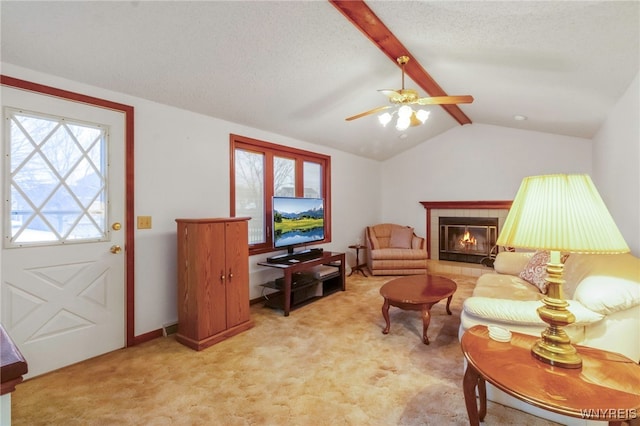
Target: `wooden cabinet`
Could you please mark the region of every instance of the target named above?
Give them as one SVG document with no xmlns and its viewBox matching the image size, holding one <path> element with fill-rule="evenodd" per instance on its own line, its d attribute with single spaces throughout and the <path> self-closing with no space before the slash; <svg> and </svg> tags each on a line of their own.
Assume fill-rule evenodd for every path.
<svg viewBox="0 0 640 426">
<path fill-rule="evenodd" d="M 196 350 L 201 350 L 252 327 L 253 323 L 250 318 L 249 279 L 248 264 L 248 218 L 189 219 L 177 219 L 178 285 L 178 328 L 176 340 Z"/>
</svg>

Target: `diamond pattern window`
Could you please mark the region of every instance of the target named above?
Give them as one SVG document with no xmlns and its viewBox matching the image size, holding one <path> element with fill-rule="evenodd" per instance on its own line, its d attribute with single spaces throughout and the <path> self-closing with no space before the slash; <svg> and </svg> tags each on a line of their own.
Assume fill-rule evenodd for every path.
<svg viewBox="0 0 640 426">
<path fill-rule="evenodd" d="M 6 108 L 5 115 L 7 126 L 5 137 L 7 164 L 8 199 L 5 205 L 5 218 L 10 218 L 10 224 L 4 228 L 10 233 L 5 240 L 6 247 L 17 247 L 21 246 L 107 240 L 107 145 L 108 129 L 101 125 L 74 121 L 64 118 Z"/>
</svg>

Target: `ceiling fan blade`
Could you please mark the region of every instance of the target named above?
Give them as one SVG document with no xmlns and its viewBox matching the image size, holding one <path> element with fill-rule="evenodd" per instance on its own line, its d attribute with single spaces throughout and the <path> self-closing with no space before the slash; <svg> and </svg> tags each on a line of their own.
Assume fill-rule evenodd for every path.
<svg viewBox="0 0 640 426">
<path fill-rule="evenodd" d="M 402 101 L 403 97 L 403 96 L 400 91 L 396 90 L 388 89 L 380 89 L 382 90 L 377 90 L 389 98 L 390 101 L 393 102 L 397 103 Z"/>
<path fill-rule="evenodd" d="M 447 96 L 427 97 L 418 99 L 414 102 L 421 105 L 434 105 L 451 104 L 468 103 L 472 103 L 474 99 L 471 95 L 463 95 L 459 96 Z"/>
<path fill-rule="evenodd" d="M 371 114 L 375 114 L 376 113 L 393 107 L 391 106 L 381 106 L 365 112 L 349 117 L 345 119 L 347 121 L 351 121 Z"/>
</svg>

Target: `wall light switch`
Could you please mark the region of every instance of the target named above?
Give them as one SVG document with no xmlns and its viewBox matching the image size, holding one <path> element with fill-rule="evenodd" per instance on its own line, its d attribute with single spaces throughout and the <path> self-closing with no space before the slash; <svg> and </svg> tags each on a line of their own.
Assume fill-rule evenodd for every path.
<svg viewBox="0 0 640 426">
<path fill-rule="evenodd" d="M 151 229 L 152 227 L 152 217 L 150 216 L 137 216 L 137 228 L 140 229 Z"/>
</svg>

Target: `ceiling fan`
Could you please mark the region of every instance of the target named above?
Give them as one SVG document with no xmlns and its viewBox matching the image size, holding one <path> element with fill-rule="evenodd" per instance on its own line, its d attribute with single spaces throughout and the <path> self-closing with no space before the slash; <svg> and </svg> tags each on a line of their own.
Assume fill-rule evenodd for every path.
<svg viewBox="0 0 640 426">
<path fill-rule="evenodd" d="M 474 101 L 473 97 L 469 95 L 425 97 L 420 98 L 417 91 L 412 89 L 405 89 L 404 84 L 405 71 L 404 67 L 409 61 L 409 56 L 401 56 L 396 59 L 402 70 L 402 88 L 399 90 L 383 89 L 378 91 L 387 96 L 392 105 L 381 106 L 365 112 L 344 119 L 350 121 L 369 115 L 393 108 L 397 108 L 399 120 L 396 126 L 399 130 L 403 130 L 411 126 L 421 125 L 428 118 L 429 112 L 425 110 L 414 111 L 409 105 L 436 105 L 451 104 L 470 103 Z M 391 119 L 393 114 L 385 113 L 379 117 L 380 122 L 385 126 Z"/>
</svg>

